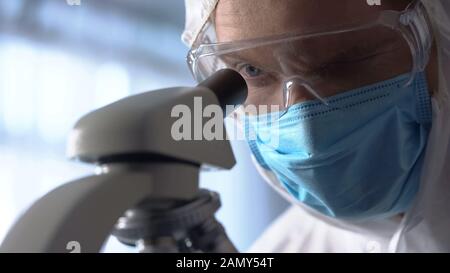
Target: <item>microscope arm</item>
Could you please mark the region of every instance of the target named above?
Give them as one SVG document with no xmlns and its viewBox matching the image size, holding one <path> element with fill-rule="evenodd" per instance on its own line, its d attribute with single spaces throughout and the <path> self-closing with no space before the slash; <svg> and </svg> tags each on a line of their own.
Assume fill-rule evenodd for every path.
<svg viewBox="0 0 450 273">
<path fill-rule="evenodd" d="M 123 215 L 125 211 L 147 198 L 190 199 L 198 192 L 198 167 L 180 163 L 175 165 L 159 164 L 144 165 L 138 168 L 129 168 L 122 166 L 114 166 L 105 173 L 80 179 L 66 184 L 52 191 L 35 203 L 20 219 L 12 228 L 0 248 L 0 252 L 36 252 L 41 253 L 70 252 L 70 243 L 74 242 L 81 247 L 81 252 L 98 253 L 109 235 L 118 219 Z M 177 172 L 172 172 L 173 168 L 176 168 Z"/>
</svg>

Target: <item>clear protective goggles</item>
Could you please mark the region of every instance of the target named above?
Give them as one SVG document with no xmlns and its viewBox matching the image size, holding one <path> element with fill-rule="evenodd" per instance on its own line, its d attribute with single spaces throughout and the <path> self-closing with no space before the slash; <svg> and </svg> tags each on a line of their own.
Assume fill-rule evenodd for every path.
<svg viewBox="0 0 450 273">
<path fill-rule="evenodd" d="M 217 42 L 213 15 L 204 26 L 188 54 L 187 60 L 191 71 L 196 80 L 200 82 L 219 70 L 227 68 L 235 70 L 245 78 L 248 86 L 248 97 L 244 105 L 265 106 L 269 110 L 285 111 L 294 104 L 316 99 L 326 105 L 329 98 L 340 93 L 369 85 L 408 73 L 412 76 L 404 85 L 411 84 L 416 74 L 424 70 L 428 62 L 432 42 L 430 24 L 424 7 L 420 1 L 415 1 L 402 11 L 392 10 L 381 10 L 372 18 L 362 23 L 356 22 L 330 27 L 319 27 L 320 31 L 310 30 L 261 37 L 244 40 Z"/>
</svg>

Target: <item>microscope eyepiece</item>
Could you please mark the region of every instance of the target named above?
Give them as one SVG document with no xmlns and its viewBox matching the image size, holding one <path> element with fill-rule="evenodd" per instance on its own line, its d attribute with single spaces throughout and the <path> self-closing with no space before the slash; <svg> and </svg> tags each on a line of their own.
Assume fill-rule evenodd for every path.
<svg viewBox="0 0 450 273">
<path fill-rule="evenodd" d="M 225 112 L 227 105 L 231 105 L 236 106 L 243 104 L 247 98 L 248 91 L 246 82 L 244 78 L 237 72 L 231 69 L 224 69 L 217 72 L 213 75 L 198 85 L 208 88 L 217 96 L 221 107 Z"/>
</svg>

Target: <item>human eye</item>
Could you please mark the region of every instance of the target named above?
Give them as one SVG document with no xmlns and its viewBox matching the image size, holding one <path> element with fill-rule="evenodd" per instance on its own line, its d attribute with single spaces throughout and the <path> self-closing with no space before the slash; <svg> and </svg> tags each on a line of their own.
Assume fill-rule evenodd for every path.
<svg viewBox="0 0 450 273">
<path fill-rule="evenodd" d="M 264 75 L 265 73 L 263 70 L 253 65 L 244 63 L 245 64 L 240 64 L 237 66 L 237 70 L 244 78 L 249 79 L 255 79 L 260 77 Z"/>
</svg>

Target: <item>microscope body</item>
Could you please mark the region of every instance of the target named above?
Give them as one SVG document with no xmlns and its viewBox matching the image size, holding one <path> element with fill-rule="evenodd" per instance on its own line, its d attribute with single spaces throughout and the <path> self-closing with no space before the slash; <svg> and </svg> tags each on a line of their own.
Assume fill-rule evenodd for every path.
<svg viewBox="0 0 450 273">
<path fill-rule="evenodd" d="M 186 224 L 186 229 L 195 230 L 199 226 L 203 227 L 201 233 L 212 226 L 216 237 L 209 240 L 216 243 L 217 247 L 205 242 L 203 251 L 237 252 L 220 226 L 210 219 L 217 208 L 218 198 L 199 189 L 199 173 L 202 167 L 211 166 L 221 169 L 230 169 L 236 164 L 230 144 L 226 139 L 206 140 L 175 140 L 172 135 L 172 126 L 175 119 L 170 112 L 179 104 L 194 110 L 194 98 L 201 98 L 204 106 L 215 105 L 222 106 L 232 104 L 237 105 L 243 102 L 246 96 L 246 83 L 237 72 L 222 70 L 195 88 L 179 87 L 153 91 L 129 97 L 97 110 L 83 117 L 75 126 L 69 139 L 68 154 L 70 158 L 95 165 L 97 174 L 62 185 L 35 202 L 15 223 L 1 245 L 0 252 L 71 252 L 75 243 L 81 252 L 99 252 L 110 234 L 115 233 L 120 241 L 133 245 L 145 245 L 142 252 L 164 251 L 175 252 L 174 245 L 170 249 L 157 247 L 150 251 L 149 241 L 158 243 L 158 236 L 180 235 L 182 225 L 173 223 Z M 190 211 L 199 211 L 188 218 L 182 216 Z M 187 238 L 174 238 L 181 241 Z M 197 238 L 200 243 L 203 238 Z"/>
</svg>

